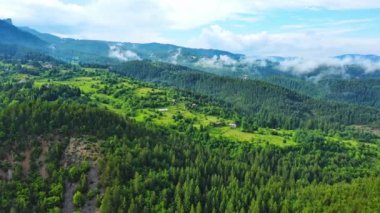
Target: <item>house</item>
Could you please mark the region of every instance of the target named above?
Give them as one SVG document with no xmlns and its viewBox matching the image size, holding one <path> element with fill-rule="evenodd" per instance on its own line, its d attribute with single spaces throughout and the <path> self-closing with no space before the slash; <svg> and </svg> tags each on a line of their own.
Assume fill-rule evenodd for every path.
<svg viewBox="0 0 380 213">
<path fill-rule="evenodd" d="M 169 110 L 166 108 L 161 108 L 157 110 L 160 112 L 167 112 Z"/>
<path fill-rule="evenodd" d="M 52 69 L 53 67 L 53 65 L 49 63 L 45 63 L 44 65 L 43 63 L 43 67 L 47 69 Z"/>
<path fill-rule="evenodd" d="M 230 123 L 229 126 L 230 128 L 235 129 L 237 128 L 237 124 L 235 123 Z"/>
</svg>

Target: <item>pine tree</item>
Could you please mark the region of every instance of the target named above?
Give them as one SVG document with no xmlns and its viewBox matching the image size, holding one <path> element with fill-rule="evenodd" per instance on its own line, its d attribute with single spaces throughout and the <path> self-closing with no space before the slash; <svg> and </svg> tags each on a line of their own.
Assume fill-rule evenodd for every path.
<svg viewBox="0 0 380 213">
<path fill-rule="evenodd" d="M 202 209 L 201 204 L 202 203 L 198 202 L 196 208 L 196 213 L 202 213 Z"/>
</svg>

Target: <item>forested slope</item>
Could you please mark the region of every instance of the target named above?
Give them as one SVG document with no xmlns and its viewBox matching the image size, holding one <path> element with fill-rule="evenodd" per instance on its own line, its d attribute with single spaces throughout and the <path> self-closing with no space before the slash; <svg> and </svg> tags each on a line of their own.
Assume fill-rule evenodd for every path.
<svg viewBox="0 0 380 213">
<path fill-rule="evenodd" d="M 243 113 L 254 117 L 252 122 L 256 122 L 261 126 L 292 128 L 304 127 L 311 128 L 336 128 L 340 125 L 361 124 L 373 122 L 379 120 L 380 114 L 379 110 L 371 108 L 366 108 L 320 100 L 316 100 L 284 88 L 260 81 L 254 80 L 246 80 L 223 77 L 192 70 L 188 68 L 180 66 L 156 62 L 144 61 L 135 61 L 125 63 L 112 69 L 115 72 L 140 80 L 173 86 L 182 89 L 188 90 L 222 100 L 232 104 Z"/>
<path fill-rule="evenodd" d="M 308 80 L 302 80 L 300 79 L 281 76 L 273 76 L 262 80 L 290 89 L 297 92 L 303 94 L 320 99 L 325 100 L 330 100 L 338 102 L 360 105 L 373 107 L 378 109 L 380 106 L 379 99 L 380 101 L 380 80 L 375 78 L 373 79 L 353 79 L 349 80 L 337 79 L 327 79 L 315 82 Z"/>
<path fill-rule="evenodd" d="M 259 101 L 270 110 L 267 116 L 284 116 L 293 109 L 307 118 L 316 112 L 323 113 L 335 112 L 340 105 L 328 105 L 312 108 L 314 100 L 282 88 L 258 81 L 243 81 L 202 74 L 182 67 L 160 64 L 154 70 L 149 63 L 146 73 L 143 69 L 133 69 L 135 78 L 155 82 L 160 82 L 204 94 L 203 95 L 164 86 L 157 86 L 128 78 L 105 69 L 57 63 L 48 59 L 22 60 L 13 58 L 1 61 L 0 66 L 1 81 L 0 88 L 0 212 L 92 212 L 96 210 L 103 212 L 292 212 L 317 210 L 336 211 L 340 209 L 376 212 L 380 210 L 379 202 L 380 190 L 378 186 L 380 172 L 379 149 L 379 138 L 367 132 L 343 129 L 331 129 L 327 131 L 303 129 L 291 130 L 264 128 L 271 125 L 279 127 L 283 124 L 262 123 L 269 117 L 251 117 L 246 115 L 260 115 L 260 109 L 251 109 L 244 104 L 253 103 L 255 107 L 260 107 Z M 226 103 L 215 96 L 239 95 Z M 234 121 L 237 127 L 220 126 L 223 122 L 228 124 Z M 249 138 L 245 140 L 229 137 L 233 134 Z M 363 112 L 375 114 L 373 109 L 363 108 Z M 354 110 L 352 116 L 364 115 L 347 105 Z M 343 126 L 345 118 L 336 121 Z M 283 99 L 290 106 L 279 104 Z M 362 123 L 369 121 L 367 117 L 363 117 Z M 273 96 L 266 99 L 264 92 Z M 249 88 L 253 93 L 241 90 Z M 248 99 L 239 101 L 240 96 Z M 359 196 L 351 196 L 353 191 Z"/>
<path fill-rule="evenodd" d="M 259 147 L 254 145 L 214 139 L 205 139 L 202 133 L 195 132 L 190 135 L 182 136 L 174 133 L 163 135 L 153 127 L 143 128 L 128 122 L 114 114 L 103 110 L 88 109 L 77 106 L 62 106 L 56 101 L 50 103 L 46 102 L 27 103 L 13 106 L 6 110 L 1 117 L 2 123 L 6 122 L 10 128 L 4 132 L 3 138 L 14 138 L 18 143 L 6 146 L 2 145 L 2 150 L 8 150 L 1 155 L 6 155 L 16 145 L 19 152 L 29 145 L 20 139 L 26 136 L 30 138 L 34 134 L 43 134 L 52 133 L 64 136 L 69 133 L 78 135 L 89 134 L 102 138 L 115 135 L 100 144 L 101 148 L 98 157 L 101 184 L 97 186 L 99 206 L 101 212 L 117 211 L 146 212 L 167 211 L 171 212 L 256 211 L 266 212 L 297 211 L 311 208 L 310 203 L 319 203 L 318 209 L 333 210 L 341 207 L 341 202 L 336 196 L 346 197 L 342 202 L 354 201 L 347 209 L 365 209 L 376 212 L 380 207 L 376 196 L 380 193 L 378 187 L 372 188 L 374 199 L 363 197 L 350 197 L 347 190 L 353 189 L 357 190 L 370 188 L 378 182 L 377 178 L 360 179 L 349 185 L 352 180 L 359 177 L 378 176 L 378 154 L 369 146 L 361 146 L 360 149 L 350 148 L 318 138 L 308 139 L 299 138 L 300 146 L 283 149 L 271 146 Z M 73 182 L 79 181 L 77 191 L 83 201 L 74 201 L 79 209 L 87 199 L 93 199 L 88 187 L 86 167 L 77 165 L 79 176 L 71 169 L 76 165 L 62 170 L 59 162 L 67 143 L 56 142 L 57 149 L 49 149 L 49 153 L 55 153 L 48 158 L 50 165 L 48 171 L 49 177 L 42 182 L 38 174 L 32 172 L 26 177 L 16 170 L 11 181 L 1 181 L 0 187 L 3 192 L 0 196 L 2 210 L 7 211 L 11 209 L 21 212 L 33 211 L 39 212 L 62 207 L 63 189 L 64 179 Z M 28 113 L 31 106 L 39 114 L 44 115 L 54 128 L 46 128 L 46 121 L 37 116 L 21 119 L 24 112 Z M 25 125 L 36 125 L 31 132 L 24 132 Z M 310 193 L 319 190 L 310 201 Z M 343 188 L 334 185 L 344 181 Z M 33 184 L 33 188 L 27 188 L 25 184 Z M 73 126 L 71 121 L 83 121 L 77 122 Z M 45 193 L 44 199 L 38 196 Z"/>
</svg>

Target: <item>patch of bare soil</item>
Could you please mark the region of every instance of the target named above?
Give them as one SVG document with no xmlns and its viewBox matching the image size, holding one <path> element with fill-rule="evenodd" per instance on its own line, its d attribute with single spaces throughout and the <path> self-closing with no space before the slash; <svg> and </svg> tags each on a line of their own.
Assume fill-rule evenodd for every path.
<svg viewBox="0 0 380 213">
<path fill-rule="evenodd" d="M 90 164 L 90 169 L 87 175 L 88 175 L 89 190 L 97 188 L 99 181 L 99 172 L 95 163 L 96 160 L 99 154 L 99 150 L 98 143 L 94 142 L 90 142 L 83 138 L 70 138 L 69 144 L 67 146 L 64 153 L 61 163 L 64 167 L 67 167 L 81 162 L 84 160 L 88 160 Z M 73 212 L 75 209 L 72 202 L 73 195 L 75 191 L 77 184 L 72 184 L 67 181 L 65 184 L 65 196 L 64 207 L 62 210 L 63 213 Z M 87 213 L 99 212 L 96 206 L 96 196 L 92 199 L 87 201 L 80 211 Z"/>
<path fill-rule="evenodd" d="M 77 186 L 77 183 L 70 183 L 69 181 L 65 181 L 65 190 L 64 199 L 64 203 L 62 211 L 64 213 L 73 213 L 75 209 L 73 204 L 72 200 L 75 190 Z"/>
<path fill-rule="evenodd" d="M 380 136 L 380 130 L 379 128 L 375 128 L 363 125 L 353 125 L 353 126 L 355 129 L 367 132 L 374 134 L 378 136 Z"/>
<path fill-rule="evenodd" d="M 96 167 L 95 163 L 91 162 L 91 166 L 89 171 L 88 174 L 89 190 L 94 189 L 96 189 L 99 183 L 99 172 L 97 166 Z M 96 195 L 93 199 L 89 200 L 87 200 L 82 210 L 83 213 L 88 213 L 99 212 L 99 210 L 96 206 Z"/>
<path fill-rule="evenodd" d="M 0 179 L 7 179 L 8 176 L 7 173 L 0 169 Z"/>
<path fill-rule="evenodd" d="M 24 154 L 25 156 L 24 160 L 21 163 L 23 175 L 26 176 L 29 174 L 30 168 L 31 152 L 31 150 L 29 149 L 27 149 Z"/>
<path fill-rule="evenodd" d="M 39 157 L 39 162 L 41 162 L 42 166 L 41 166 L 39 171 L 40 175 L 44 178 L 47 178 L 49 175 L 47 171 L 45 160 L 46 159 L 46 155 L 49 149 L 48 141 L 46 140 L 42 140 L 41 142 L 42 150 L 41 155 Z"/>
<path fill-rule="evenodd" d="M 70 165 L 71 164 L 80 162 L 85 159 L 90 160 L 96 160 L 97 156 L 99 152 L 97 143 L 89 142 L 83 139 L 79 138 L 70 138 L 70 142 L 68 146 L 66 148 L 62 162 L 64 166 Z"/>
<path fill-rule="evenodd" d="M 4 161 L 6 161 L 12 165 L 12 168 L 15 163 L 15 160 L 14 153 L 12 152 L 10 153 L 6 156 L 6 160 Z M 6 177 L 6 179 L 10 180 L 11 178 L 12 180 L 13 175 L 13 171 L 11 167 L 10 169 L 8 169 Z"/>
<path fill-rule="evenodd" d="M 372 130 L 374 134 L 380 136 L 380 129 L 374 129 Z"/>
</svg>

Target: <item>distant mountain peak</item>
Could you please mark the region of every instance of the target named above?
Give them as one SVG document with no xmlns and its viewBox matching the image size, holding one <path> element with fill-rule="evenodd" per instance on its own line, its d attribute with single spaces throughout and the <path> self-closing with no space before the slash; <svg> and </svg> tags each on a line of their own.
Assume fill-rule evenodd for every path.
<svg viewBox="0 0 380 213">
<path fill-rule="evenodd" d="M 10 18 L 5 18 L 7 19 L 2 19 L 2 21 L 6 22 L 12 25 L 13 25 L 12 19 Z"/>
<path fill-rule="evenodd" d="M 31 48 L 40 49 L 44 49 L 46 46 L 47 42 L 44 41 L 40 39 L 34 35 L 28 32 L 26 32 L 17 27 L 12 24 L 12 20 L 8 18 L 9 19 L 0 19 L 0 43 L 3 44 L 9 44 L 22 46 Z"/>
<path fill-rule="evenodd" d="M 371 55 L 355 54 L 346 54 L 344 55 L 340 55 L 335 57 L 335 58 L 342 59 L 351 59 L 368 60 L 374 62 L 379 62 L 380 60 L 380 56 L 376 55 Z"/>
</svg>

